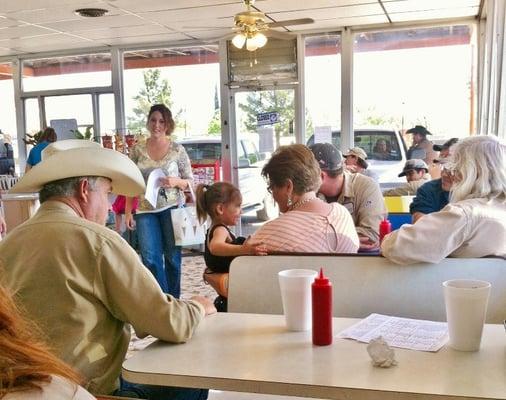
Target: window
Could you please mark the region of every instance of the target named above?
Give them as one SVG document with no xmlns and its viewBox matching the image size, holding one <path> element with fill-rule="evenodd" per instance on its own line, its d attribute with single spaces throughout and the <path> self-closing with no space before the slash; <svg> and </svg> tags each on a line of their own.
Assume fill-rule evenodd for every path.
<svg viewBox="0 0 506 400">
<path fill-rule="evenodd" d="M 124 52 L 124 59 L 125 70 L 124 75 L 125 111 L 128 132 L 137 133 L 146 131 L 146 119 L 150 106 L 157 103 L 163 103 L 171 109 L 176 125 L 175 134 L 178 138 L 207 135 L 210 131 L 216 135 L 220 134 L 221 125 L 215 121 L 220 119 L 218 46 L 214 45 L 172 48 Z"/>
<path fill-rule="evenodd" d="M 16 120 L 16 116 L 14 98 L 14 89 L 12 77 L 12 69 L 10 63 L 0 63 L 0 94 L 1 102 L 0 123 L 0 141 L 2 142 L 11 144 L 14 152 L 14 157 L 17 161 L 18 152 Z M 16 167 L 16 172 L 20 169 Z"/>
<path fill-rule="evenodd" d="M 375 126 L 404 131 L 418 124 L 426 126 L 436 138 L 462 137 L 474 132 L 472 109 L 473 100 L 473 58 L 472 27 L 467 25 L 449 26 L 359 33 L 355 36 L 354 51 L 354 128 Z"/>
<path fill-rule="evenodd" d="M 323 35 L 305 37 L 305 95 L 306 117 L 306 138 L 312 135 L 316 126 L 330 126 L 335 129 L 340 129 L 341 95 L 341 39 L 339 34 L 335 33 L 331 33 Z"/>
<path fill-rule="evenodd" d="M 24 91 L 52 90 L 57 89 L 78 88 L 111 86 L 111 58 L 109 53 L 94 54 L 27 60 L 23 61 L 23 77 L 22 82 Z"/>
</svg>

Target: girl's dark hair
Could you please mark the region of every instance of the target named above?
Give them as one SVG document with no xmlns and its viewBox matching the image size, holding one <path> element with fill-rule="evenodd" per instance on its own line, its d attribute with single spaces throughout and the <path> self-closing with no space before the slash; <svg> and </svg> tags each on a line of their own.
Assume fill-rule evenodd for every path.
<svg viewBox="0 0 506 400">
<path fill-rule="evenodd" d="M 201 184 L 196 187 L 196 207 L 198 219 L 201 223 L 205 221 L 208 215 L 212 218 L 216 217 L 216 205 L 221 203 L 226 204 L 236 200 L 242 201 L 242 197 L 239 189 L 230 183 L 226 182 L 215 182 L 213 185 L 207 185 Z"/>
<path fill-rule="evenodd" d="M 148 114 L 148 123 L 152 114 L 157 111 L 161 113 L 164 120 L 167 128 L 166 135 L 169 135 L 174 131 L 175 127 L 175 122 L 172 117 L 172 113 L 171 113 L 170 109 L 163 104 L 156 104 L 152 106 L 151 106 L 150 110 Z"/>
<path fill-rule="evenodd" d="M 57 139 L 57 135 L 55 131 L 52 127 L 47 127 L 43 132 L 40 138 L 40 141 L 46 141 L 51 143 L 56 141 Z"/>
</svg>

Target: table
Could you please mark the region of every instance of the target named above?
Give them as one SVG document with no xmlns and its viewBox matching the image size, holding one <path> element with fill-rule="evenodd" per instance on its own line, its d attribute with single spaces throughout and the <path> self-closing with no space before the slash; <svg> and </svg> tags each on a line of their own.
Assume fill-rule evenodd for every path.
<svg viewBox="0 0 506 400">
<path fill-rule="evenodd" d="M 174 345 L 157 341 L 123 363 L 123 375 L 126 380 L 138 383 L 172 386 L 195 387 L 233 391 L 350 400 L 412 399 L 421 400 L 443 395 L 445 399 L 506 399 L 506 336 L 502 325 L 485 325 L 481 351 L 472 353 L 459 352 L 445 346 L 439 352 L 434 353 L 395 349 L 398 366 L 387 369 L 372 367 L 365 344 L 343 339 L 335 339 L 332 345 L 323 347 L 313 346 L 311 340 L 311 332 L 290 332 L 286 330 L 283 316 L 273 315 L 219 313 L 207 317 L 198 328 L 193 338 L 185 344 Z M 333 318 L 334 334 L 354 324 L 358 319 Z"/>
</svg>

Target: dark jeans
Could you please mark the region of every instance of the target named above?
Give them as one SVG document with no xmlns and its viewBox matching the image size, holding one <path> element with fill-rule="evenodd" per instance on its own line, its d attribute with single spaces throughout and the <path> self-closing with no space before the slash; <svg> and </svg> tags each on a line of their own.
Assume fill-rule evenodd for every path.
<svg viewBox="0 0 506 400">
<path fill-rule="evenodd" d="M 206 400 L 208 396 L 208 389 L 178 388 L 180 387 L 169 387 L 137 384 L 128 382 L 120 378 L 121 388 L 116 390 L 112 395 L 151 400 Z"/>
<path fill-rule="evenodd" d="M 136 223 L 136 227 L 138 239 L 139 249 L 143 264 L 148 268 L 155 277 L 161 288 L 164 293 L 168 293 L 179 299 L 180 295 L 181 265 L 181 247 L 175 245 L 174 235 L 171 216 L 171 208 L 161 212 L 151 213 L 138 213 L 134 216 Z"/>
</svg>

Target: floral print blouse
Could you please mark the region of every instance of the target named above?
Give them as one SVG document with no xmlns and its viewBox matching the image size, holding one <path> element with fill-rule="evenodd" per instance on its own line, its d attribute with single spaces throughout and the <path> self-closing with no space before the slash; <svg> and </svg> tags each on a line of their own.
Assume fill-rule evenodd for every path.
<svg viewBox="0 0 506 400">
<path fill-rule="evenodd" d="M 177 177 L 188 180 L 193 180 L 193 177 L 190 160 L 183 146 L 175 142 L 171 141 L 169 149 L 166 155 L 160 160 L 156 161 L 150 158 L 147 149 L 146 140 L 136 144 L 131 150 L 129 156 L 136 164 L 140 170 L 146 183 L 150 173 L 155 169 L 160 168 L 168 176 Z M 161 188 L 158 194 L 157 205 L 155 209 L 141 194 L 140 199 L 138 212 L 147 212 L 160 211 L 163 209 L 184 203 L 185 196 L 182 190 L 178 188 Z"/>
</svg>

